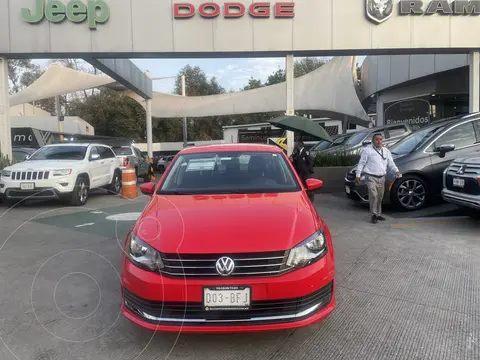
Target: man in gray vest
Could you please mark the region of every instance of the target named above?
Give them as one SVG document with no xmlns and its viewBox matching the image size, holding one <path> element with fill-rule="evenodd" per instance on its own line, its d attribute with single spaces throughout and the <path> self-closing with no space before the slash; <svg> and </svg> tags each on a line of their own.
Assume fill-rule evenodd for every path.
<svg viewBox="0 0 480 360">
<path fill-rule="evenodd" d="M 356 170 L 356 181 L 358 185 L 360 182 L 361 175 L 364 175 L 366 179 L 369 197 L 371 218 L 372 223 L 377 223 L 378 220 L 383 221 L 386 219 L 381 215 L 382 211 L 382 204 L 385 188 L 385 176 L 389 170 L 396 173 L 397 178 L 401 177 L 399 170 L 395 164 L 390 151 L 387 148 L 383 147 L 383 136 L 380 134 L 374 134 L 372 140 L 372 144 L 365 147 L 361 155 L 361 158 Z"/>
</svg>

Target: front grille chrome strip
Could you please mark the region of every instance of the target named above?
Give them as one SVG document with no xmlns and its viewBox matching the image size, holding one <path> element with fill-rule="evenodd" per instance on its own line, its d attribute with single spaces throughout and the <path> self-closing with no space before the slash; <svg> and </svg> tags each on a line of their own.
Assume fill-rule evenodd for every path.
<svg viewBox="0 0 480 360">
<path fill-rule="evenodd" d="M 243 322 L 251 322 L 274 321 L 289 320 L 297 318 L 301 318 L 315 312 L 321 305 L 321 303 L 316 304 L 307 309 L 295 314 L 282 315 L 272 316 L 256 317 L 252 317 L 248 319 L 217 319 L 213 320 L 207 319 L 201 319 L 195 318 L 191 319 L 187 318 L 169 318 L 157 317 L 144 312 L 139 310 L 135 308 L 126 300 L 124 302 L 127 308 L 139 314 L 143 317 L 152 321 L 165 322 L 190 323 L 220 323 Z"/>
</svg>

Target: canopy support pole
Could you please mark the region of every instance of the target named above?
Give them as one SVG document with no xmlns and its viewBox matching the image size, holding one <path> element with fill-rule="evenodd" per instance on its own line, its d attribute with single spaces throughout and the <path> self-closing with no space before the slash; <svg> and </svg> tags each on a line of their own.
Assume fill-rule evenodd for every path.
<svg viewBox="0 0 480 360">
<path fill-rule="evenodd" d="M 153 163 L 153 140 L 152 127 L 152 123 L 151 98 L 146 98 L 145 100 L 146 116 L 146 126 L 147 148 L 147 155 L 150 163 Z M 146 74 L 147 77 L 150 78 L 150 72 L 147 71 Z"/>
<path fill-rule="evenodd" d="M 12 158 L 11 127 L 10 116 L 9 93 L 8 80 L 8 60 L 4 58 L 0 58 L 0 151 L 4 157 L 6 155 L 11 162 Z"/>
<path fill-rule="evenodd" d="M 291 116 L 295 115 L 294 110 L 294 55 L 286 55 L 286 68 L 285 72 L 286 76 L 286 114 Z M 290 131 L 287 131 L 287 155 L 289 156 L 293 153 L 294 145 L 294 132 Z"/>
<path fill-rule="evenodd" d="M 480 51 L 476 50 L 469 53 L 469 113 L 480 112 Z"/>
</svg>

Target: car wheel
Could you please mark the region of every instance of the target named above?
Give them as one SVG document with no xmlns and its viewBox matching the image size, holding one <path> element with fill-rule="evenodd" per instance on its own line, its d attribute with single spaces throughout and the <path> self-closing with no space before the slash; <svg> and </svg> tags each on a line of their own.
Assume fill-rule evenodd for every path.
<svg viewBox="0 0 480 360">
<path fill-rule="evenodd" d="M 116 195 L 120 193 L 122 184 L 121 173 L 118 169 L 114 173 L 111 184 L 108 186 L 107 191 L 108 189 L 108 194 L 112 195 Z"/>
<path fill-rule="evenodd" d="M 22 199 L 6 199 L 5 202 L 8 208 L 17 207 L 24 203 L 23 201 L 22 203 Z"/>
<path fill-rule="evenodd" d="M 465 207 L 461 207 L 466 211 L 466 213 L 471 219 L 476 220 L 480 220 L 480 211 L 475 210 L 470 208 Z"/>
<path fill-rule="evenodd" d="M 71 196 L 70 203 L 73 206 L 82 206 L 86 204 L 88 199 L 89 186 L 88 179 L 84 176 L 79 176 L 76 181 L 76 183 L 73 191 Z"/>
<path fill-rule="evenodd" d="M 405 211 L 413 211 L 421 209 L 426 205 L 428 193 L 427 192 L 427 186 L 424 180 L 417 176 L 413 175 L 407 175 L 397 180 L 396 180 L 392 188 L 391 197 L 392 202 L 397 209 Z"/>
<path fill-rule="evenodd" d="M 480 220 L 480 212 L 478 211 L 474 212 L 469 213 L 469 217 L 475 220 Z"/>
</svg>

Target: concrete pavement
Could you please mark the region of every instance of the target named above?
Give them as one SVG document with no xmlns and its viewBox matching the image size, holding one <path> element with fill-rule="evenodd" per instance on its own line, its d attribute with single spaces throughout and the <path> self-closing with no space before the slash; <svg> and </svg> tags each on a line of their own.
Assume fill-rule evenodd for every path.
<svg viewBox="0 0 480 360">
<path fill-rule="evenodd" d="M 91 198 L 87 208 L 66 208 L 53 204 L 37 204 L 9 210 L 0 206 L 0 277 L 2 284 L 0 297 L 0 360 L 113 359 L 117 360 L 184 359 L 349 359 L 480 359 L 480 224 L 464 217 L 389 217 L 387 223 L 369 224 L 366 209 L 351 206 L 346 199 L 330 195 L 317 195 L 316 202 L 333 235 L 337 268 L 337 309 L 327 321 L 316 326 L 287 332 L 250 334 L 196 335 L 153 333 L 137 327 L 119 315 L 120 302 L 118 273 L 121 249 L 126 233 L 147 201 L 145 197 L 130 201 L 114 197 L 98 195 Z M 106 219 L 112 215 L 129 213 L 120 217 Z"/>
</svg>

